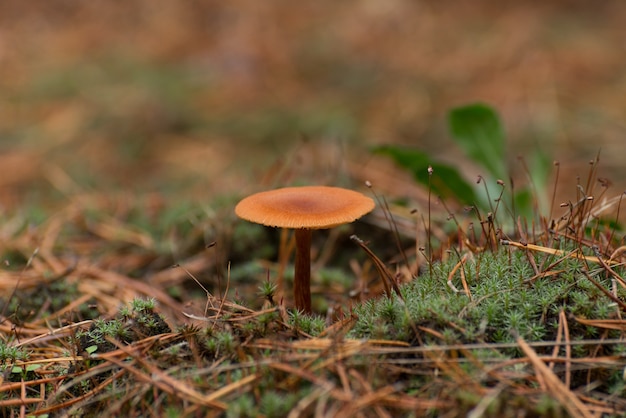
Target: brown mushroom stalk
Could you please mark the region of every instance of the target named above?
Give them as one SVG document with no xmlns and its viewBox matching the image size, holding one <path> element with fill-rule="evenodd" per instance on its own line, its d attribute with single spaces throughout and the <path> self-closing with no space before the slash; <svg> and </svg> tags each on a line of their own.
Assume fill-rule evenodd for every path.
<svg viewBox="0 0 626 418">
<path fill-rule="evenodd" d="M 255 194 L 241 200 L 235 208 L 236 214 L 243 219 L 268 226 L 295 229 L 296 253 L 294 280 L 294 301 L 296 309 L 311 314 L 311 292 L 310 288 L 311 274 L 311 258 L 310 254 L 312 229 L 324 229 L 352 222 L 374 209 L 374 201 L 368 197 L 354 191 L 335 187 L 315 186 L 306 187 L 289 187 Z"/>
<path fill-rule="evenodd" d="M 296 249 L 294 275 L 294 296 L 296 309 L 309 313 L 312 311 L 311 306 L 311 292 L 310 288 L 311 266 L 311 245 L 312 231 L 309 229 L 296 229 L 295 234 Z"/>
</svg>

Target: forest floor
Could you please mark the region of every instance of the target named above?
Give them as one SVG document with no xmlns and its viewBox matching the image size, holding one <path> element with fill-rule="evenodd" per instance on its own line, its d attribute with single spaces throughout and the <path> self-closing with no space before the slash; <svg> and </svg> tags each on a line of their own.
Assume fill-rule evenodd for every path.
<svg viewBox="0 0 626 418">
<path fill-rule="evenodd" d="M 0 377 L 0 416 L 424 416 L 606 416 L 626 414 L 625 350 L 624 213 L 621 202 L 626 183 L 623 161 L 626 110 L 625 5 L 617 0 L 591 6 L 584 2 L 562 1 L 541 5 L 519 2 L 506 7 L 494 2 L 317 2 L 306 5 L 276 1 L 260 2 L 59 2 L 35 1 L 0 4 Z M 446 118 L 452 108 L 475 102 L 491 104 L 501 116 L 506 135 L 506 184 L 529 185 L 533 156 L 540 155 L 555 163 L 538 200 L 552 201 L 551 210 L 520 221 L 505 210 L 469 212 L 452 198 L 442 201 L 383 156 L 370 152 L 375 145 L 396 144 L 425 151 L 433 160 L 456 167 L 470 182 L 486 174 L 453 143 Z M 328 184 L 354 188 L 376 197 L 377 209 L 358 223 L 314 234 L 313 317 L 292 310 L 289 235 L 236 219 L 233 209 L 238 200 L 253 191 L 293 184 Z M 384 292 L 390 281 L 400 286 L 399 292 Z"/>
</svg>

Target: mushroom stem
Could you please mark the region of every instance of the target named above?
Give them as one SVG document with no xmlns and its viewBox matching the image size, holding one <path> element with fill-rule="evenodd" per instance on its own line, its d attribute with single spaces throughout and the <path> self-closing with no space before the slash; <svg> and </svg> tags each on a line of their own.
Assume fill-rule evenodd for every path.
<svg viewBox="0 0 626 418">
<path fill-rule="evenodd" d="M 311 271 L 311 259 L 310 252 L 312 231 L 309 229 L 295 229 L 296 252 L 294 282 L 294 292 L 295 306 L 297 310 L 308 314 L 312 312 L 311 305 L 310 279 Z"/>
</svg>

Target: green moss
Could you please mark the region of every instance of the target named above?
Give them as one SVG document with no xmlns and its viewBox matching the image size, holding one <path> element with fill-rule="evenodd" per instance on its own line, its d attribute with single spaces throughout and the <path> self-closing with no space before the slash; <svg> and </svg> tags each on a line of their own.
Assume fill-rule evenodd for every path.
<svg viewBox="0 0 626 418">
<path fill-rule="evenodd" d="M 76 333 L 77 348 L 78 352 L 86 351 L 90 354 L 107 352 L 117 347 L 107 339 L 110 338 L 126 344 L 151 336 L 163 334 L 171 331 L 161 315 L 155 312 L 156 302 L 153 298 L 136 298 L 127 305 L 121 307 L 116 317 L 109 319 L 94 319 L 88 331 L 80 330 Z"/>
<path fill-rule="evenodd" d="M 290 325 L 296 335 L 303 333 L 307 335 L 316 336 L 326 328 L 325 319 L 322 317 L 304 314 L 298 311 L 291 311 L 289 314 L 289 318 L 288 325 Z"/>
<path fill-rule="evenodd" d="M 28 352 L 18 347 L 10 346 L 7 343 L 0 339 L 0 367 L 2 367 L 7 363 L 12 363 L 16 361 L 24 361 L 28 359 Z"/>
<path fill-rule="evenodd" d="M 429 343 L 443 343 L 431 333 L 414 332 L 419 327 L 426 328 L 444 335 L 444 340 L 456 340 L 473 343 L 484 342 L 504 343 L 514 341 L 513 335 L 519 335 L 530 342 L 554 338 L 560 310 L 564 309 L 567 314 L 588 318 L 608 318 L 615 310 L 612 302 L 579 272 L 584 266 L 577 260 L 565 260 L 558 267 L 561 273 L 529 281 L 535 274 L 525 254 L 520 251 L 509 252 L 502 250 L 496 253 L 483 253 L 463 265 L 472 299 L 462 292 L 455 292 L 447 283 L 448 274 L 458 261 L 452 260 L 437 264 L 401 289 L 404 304 L 396 297 L 371 300 L 356 308 L 357 321 L 350 335 L 356 338 L 372 337 L 394 339 L 402 339 L 410 343 L 421 341 Z M 593 338 L 596 333 L 595 328 L 574 327 L 581 338 Z M 460 278 L 458 273 L 452 280 L 457 288 L 462 289 L 458 284 Z M 599 281 L 608 288 L 609 282 L 598 277 Z M 537 265 L 543 261 L 537 255 Z"/>
</svg>

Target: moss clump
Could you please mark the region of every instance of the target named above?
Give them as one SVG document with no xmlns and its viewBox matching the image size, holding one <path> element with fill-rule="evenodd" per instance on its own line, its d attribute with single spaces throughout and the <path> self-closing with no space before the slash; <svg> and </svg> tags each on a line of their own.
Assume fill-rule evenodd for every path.
<svg viewBox="0 0 626 418">
<path fill-rule="evenodd" d="M 500 251 L 496 253 L 483 253 L 464 263 L 462 268 L 472 297 L 461 291 L 456 291 L 447 283 L 448 277 L 458 260 L 453 259 L 433 265 L 431 269 L 401 288 L 403 301 L 396 297 L 371 300 L 356 308 L 357 321 L 349 336 L 359 338 L 370 337 L 405 341 L 412 344 L 467 343 L 511 343 L 517 334 L 529 341 L 553 340 L 556 336 L 559 312 L 563 310 L 566 314 L 585 318 L 604 319 L 610 317 L 615 310 L 611 308 L 611 300 L 597 288 L 591 284 L 582 272 L 585 267 L 582 262 L 575 260 L 564 261 L 558 266 L 559 272 L 539 279 L 530 281 L 534 274 L 526 255 L 520 251 Z M 570 331 L 575 330 L 578 338 L 595 338 L 595 329 L 576 325 L 575 321 L 570 326 Z M 592 272 L 600 282 L 608 288 L 610 283 L 597 272 Z M 460 281 L 458 272 L 452 281 Z M 458 283 L 454 287 L 462 288 Z"/>
<path fill-rule="evenodd" d="M 117 348 L 110 338 L 125 344 L 129 344 L 147 337 L 163 334 L 171 331 L 163 317 L 155 311 L 156 303 L 153 299 L 145 299 L 137 298 L 128 305 L 121 308 L 118 314 L 114 318 L 109 320 L 101 319 L 95 320 L 87 331 L 79 331 L 76 336 L 78 353 L 86 352 L 91 355 L 96 352 L 101 353 Z"/>
</svg>

